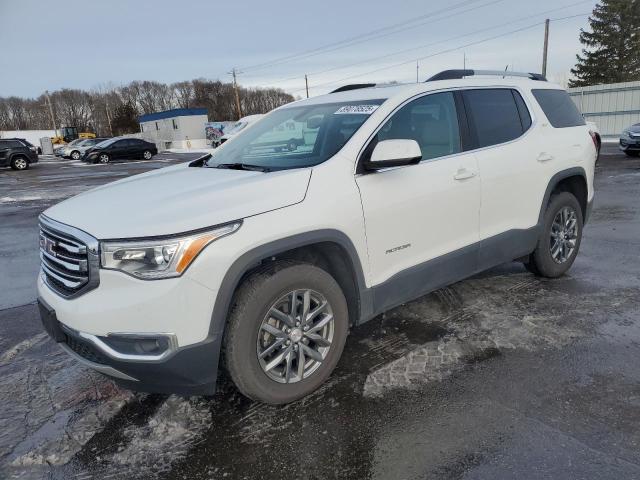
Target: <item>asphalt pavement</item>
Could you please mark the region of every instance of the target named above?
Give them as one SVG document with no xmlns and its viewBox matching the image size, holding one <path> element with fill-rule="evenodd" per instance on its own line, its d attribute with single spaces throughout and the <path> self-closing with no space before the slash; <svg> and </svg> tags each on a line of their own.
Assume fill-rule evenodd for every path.
<svg viewBox="0 0 640 480">
<path fill-rule="evenodd" d="M 164 155 L 147 162 L 87 166 L 72 161 L 44 160 L 27 172 L 0 171 L 0 478 L 126 478 L 130 479 L 313 478 L 385 479 L 640 478 L 640 160 L 619 154 L 614 145 L 605 145 L 597 168 L 595 205 L 575 265 L 563 279 L 537 279 L 517 263 L 506 264 L 397 308 L 352 331 L 337 370 L 322 388 L 307 398 L 281 408 L 257 404 L 242 397 L 224 378 L 214 398 L 138 394 L 118 388 L 111 381 L 77 364 L 42 332 L 35 304 L 35 279 L 38 271 L 37 215 L 50 205 L 89 188 L 133 174 L 187 160 L 195 155 Z"/>
</svg>

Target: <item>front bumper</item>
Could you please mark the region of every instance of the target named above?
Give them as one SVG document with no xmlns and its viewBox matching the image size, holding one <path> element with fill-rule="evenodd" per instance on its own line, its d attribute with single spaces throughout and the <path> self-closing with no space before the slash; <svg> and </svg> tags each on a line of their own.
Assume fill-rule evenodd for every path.
<svg viewBox="0 0 640 480">
<path fill-rule="evenodd" d="M 640 151 L 640 138 L 631 138 L 633 139 L 625 138 L 621 138 L 619 141 L 619 146 L 620 150 L 625 151 Z"/>
<path fill-rule="evenodd" d="M 55 341 L 70 355 L 86 366 L 108 376 L 123 387 L 138 391 L 186 395 L 210 395 L 215 392 L 219 355 L 222 336 L 208 336 L 203 342 L 172 350 L 170 354 L 159 360 L 150 361 L 128 360 L 115 357 L 113 352 L 90 339 L 93 335 L 86 336 L 83 332 L 73 330 L 58 320 L 55 310 L 40 297 L 38 302 L 41 318 L 44 328 L 51 338 Z"/>
<path fill-rule="evenodd" d="M 187 395 L 214 393 L 222 335 L 211 334 L 210 328 L 215 292 L 190 279 L 187 275 L 178 278 L 153 281 L 139 280 L 121 273 L 108 270 L 100 270 L 100 286 L 72 299 L 63 298 L 46 284 L 41 273 L 38 279 L 38 296 L 43 323 L 50 336 L 70 354 L 87 366 L 113 378 L 117 383 L 134 390 L 163 393 L 175 393 Z M 171 350 L 165 355 L 139 354 L 122 348 L 122 340 L 131 338 L 152 339 L 169 338 Z"/>
</svg>

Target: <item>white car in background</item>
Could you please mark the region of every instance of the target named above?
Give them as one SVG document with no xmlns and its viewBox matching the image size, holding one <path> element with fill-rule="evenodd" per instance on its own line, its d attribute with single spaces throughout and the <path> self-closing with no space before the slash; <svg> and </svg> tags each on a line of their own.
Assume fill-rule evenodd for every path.
<svg viewBox="0 0 640 480">
<path fill-rule="evenodd" d="M 264 116 L 263 114 L 256 114 L 243 117 L 230 127 L 220 138 L 216 139 L 212 142 L 212 147 L 216 148 L 227 141 L 235 136 L 246 128 L 246 127 L 255 122 Z"/>
</svg>

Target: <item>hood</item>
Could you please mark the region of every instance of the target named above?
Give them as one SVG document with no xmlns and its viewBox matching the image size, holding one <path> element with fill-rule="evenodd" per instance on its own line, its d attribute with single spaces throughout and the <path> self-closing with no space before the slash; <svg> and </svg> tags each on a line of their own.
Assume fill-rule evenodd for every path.
<svg viewBox="0 0 640 480">
<path fill-rule="evenodd" d="M 183 164 L 137 175 L 88 191 L 64 201 L 46 210 L 44 214 L 50 218 L 83 230 L 99 239 L 127 238 L 169 235 L 203 228 L 248 217 L 301 202 L 305 197 L 312 169 L 286 170 L 266 173 L 225 169 L 194 167 Z"/>
</svg>

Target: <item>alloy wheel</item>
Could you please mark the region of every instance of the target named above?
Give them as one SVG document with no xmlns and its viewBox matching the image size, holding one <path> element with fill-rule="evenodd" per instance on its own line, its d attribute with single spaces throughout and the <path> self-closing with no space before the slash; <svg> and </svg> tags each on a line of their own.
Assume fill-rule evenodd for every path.
<svg viewBox="0 0 640 480">
<path fill-rule="evenodd" d="M 19 170 L 23 170 L 27 168 L 28 165 L 26 160 L 23 158 L 17 158 L 14 162 L 15 168 Z"/>
<path fill-rule="evenodd" d="M 550 251 L 552 259 L 557 263 L 561 264 L 567 261 L 573 253 L 576 247 L 578 236 L 578 221 L 576 212 L 572 207 L 565 206 L 557 213 L 551 226 L 550 240 Z"/>
<path fill-rule="evenodd" d="M 332 307 L 323 295 L 313 290 L 302 289 L 292 291 L 281 297 L 270 307 L 261 324 L 258 332 L 256 350 L 259 363 L 264 373 L 273 380 L 280 383 L 296 383 L 311 376 L 321 365 L 329 353 L 334 336 L 334 320 Z"/>
<path fill-rule="evenodd" d="M 74 160 L 78 160 L 80 157 L 80 153 L 76 151 L 74 151 L 73 153 L 72 151 L 71 158 Z"/>
<path fill-rule="evenodd" d="M 99 158 L 99 162 L 104 164 L 109 162 L 109 158 L 108 155 L 104 154 L 101 154 Z"/>
<path fill-rule="evenodd" d="M 148 160 L 152 158 L 152 153 L 149 151 L 145 151 L 143 154 L 144 159 Z"/>
</svg>

